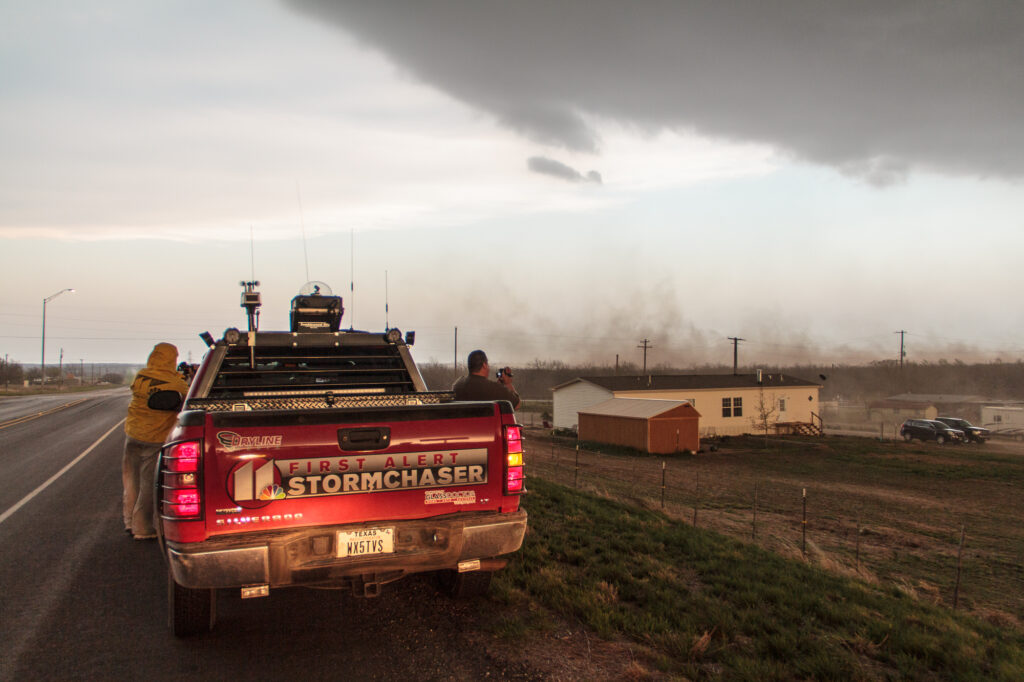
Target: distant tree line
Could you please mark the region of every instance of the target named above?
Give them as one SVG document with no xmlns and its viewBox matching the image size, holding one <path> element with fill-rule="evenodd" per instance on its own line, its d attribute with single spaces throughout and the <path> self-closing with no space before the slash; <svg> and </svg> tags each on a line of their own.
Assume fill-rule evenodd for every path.
<svg viewBox="0 0 1024 682">
<path fill-rule="evenodd" d="M 738 368 L 740 374 L 754 374 L 758 368 L 765 372 L 778 372 L 822 384 L 821 399 L 861 402 L 901 393 L 975 395 L 1002 400 L 1024 400 L 1024 362 L 964 363 L 960 361 L 917 362 L 907 363 L 901 368 L 896 360 L 884 360 L 861 366 L 833 365 L 762 366 Z M 551 388 L 581 376 L 637 375 L 642 371 L 639 366 L 627 363 L 618 366 L 584 365 L 572 366 L 562 362 L 536 360 L 525 367 L 513 367 L 515 387 L 524 399 L 547 400 L 551 398 Z M 464 365 L 456 372 L 450 364 L 420 364 L 420 369 L 430 390 L 447 390 L 458 377 L 466 373 Z M 732 374 L 732 366 L 706 365 L 701 367 L 677 368 L 662 366 L 647 369 L 649 374 Z"/>
<path fill-rule="evenodd" d="M 41 370 L 40 366 L 30 366 L 26 368 L 20 363 L 0 358 L 0 388 L 11 386 L 22 386 L 27 381 L 37 386 L 40 382 Z M 118 365 L 94 365 L 90 363 L 86 368 L 85 383 L 103 383 L 115 385 L 122 385 L 125 381 L 125 374 Z M 47 365 L 45 369 L 48 385 L 58 383 L 63 370 L 66 379 L 77 382 L 81 377 L 77 376 L 82 367 L 77 363 L 70 363 L 63 366 L 57 365 Z"/>
<path fill-rule="evenodd" d="M 0 359 L 0 385 L 6 386 L 9 385 L 21 385 L 25 379 L 24 370 L 20 363 L 14 362 L 8 360 Z"/>
</svg>

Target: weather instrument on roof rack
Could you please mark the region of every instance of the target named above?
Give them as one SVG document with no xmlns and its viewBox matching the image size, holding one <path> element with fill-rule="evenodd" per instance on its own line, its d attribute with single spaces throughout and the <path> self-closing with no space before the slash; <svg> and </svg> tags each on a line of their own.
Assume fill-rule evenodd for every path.
<svg viewBox="0 0 1024 682">
<path fill-rule="evenodd" d="M 260 285 L 259 281 L 242 281 L 238 284 L 243 287 L 243 292 L 241 298 L 241 306 L 247 310 L 248 322 L 248 327 L 250 332 L 257 331 L 258 325 L 259 309 L 261 305 L 261 298 L 259 293 L 254 289 Z"/>
<path fill-rule="evenodd" d="M 291 306 L 290 320 L 291 332 L 335 332 L 339 330 L 344 308 L 342 304 L 342 297 L 332 295 L 332 291 L 328 285 L 319 281 L 309 281 L 301 288 L 299 294 L 292 299 Z"/>
</svg>

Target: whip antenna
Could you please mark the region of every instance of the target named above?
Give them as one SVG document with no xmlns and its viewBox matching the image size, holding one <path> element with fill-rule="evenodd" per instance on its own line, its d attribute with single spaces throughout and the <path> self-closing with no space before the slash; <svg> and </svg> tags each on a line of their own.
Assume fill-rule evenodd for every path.
<svg viewBox="0 0 1024 682">
<path fill-rule="evenodd" d="M 350 299 L 349 303 L 350 325 L 350 329 L 354 329 L 354 227 L 350 231 Z"/>
<path fill-rule="evenodd" d="M 385 329 L 386 331 L 390 329 L 389 323 L 388 312 L 388 272 L 389 271 L 385 270 L 385 312 L 386 320 Z"/>
<path fill-rule="evenodd" d="M 300 187 L 298 183 L 296 183 L 296 187 L 300 214 L 300 221 L 302 233 L 305 264 L 306 281 L 309 281 L 308 252 L 304 219 L 304 214 L 302 204 Z"/>
</svg>

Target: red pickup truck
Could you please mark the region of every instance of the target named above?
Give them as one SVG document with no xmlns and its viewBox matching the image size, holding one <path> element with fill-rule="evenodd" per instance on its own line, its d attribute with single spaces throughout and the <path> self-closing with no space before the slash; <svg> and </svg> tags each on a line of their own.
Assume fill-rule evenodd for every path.
<svg viewBox="0 0 1024 682">
<path fill-rule="evenodd" d="M 232 328 L 210 347 L 193 380 L 177 423 L 161 452 L 157 476 L 158 535 L 168 568 L 169 625 L 177 636 L 196 634 L 214 626 L 217 589 L 237 588 L 243 598 L 266 596 L 271 588 L 298 586 L 349 588 L 359 596 L 376 597 L 384 585 L 416 572 L 435 572 L 455 595 L 485 590 L 491 577 L 521 545 L 528 520 L 518 498 L 525 491 L 521 432 L 508 402 L 455 402 L 451 393 L 429 391 L 414 363 L 406 340 L 395 328 L 382 333 L 340 330 L 341 298 L 317 295 L 293 298 L 291 332 L 242 332 Z"/>
</svg>

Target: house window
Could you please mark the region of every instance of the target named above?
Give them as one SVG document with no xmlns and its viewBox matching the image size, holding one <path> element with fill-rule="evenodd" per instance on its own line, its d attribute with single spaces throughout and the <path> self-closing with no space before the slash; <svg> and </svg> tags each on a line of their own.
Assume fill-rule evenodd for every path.
<svg viewBox="0 0 1024 682">
<path fill-rule="evenodd" d="M 786 399 L 780 399 L 779 402 L 779 411 L 781 412 L 785 412 L 786 410 Z"/>
<path fill-rule="evenodd" d="M 742 417 L 742 397 L 734 397 L 732 398 L 722 398 L 722 415 L 724 418 L 735 417 Z"/>
<path fill-rule="evenodd" d="M 1002 415 L 995 414 L 993 417 L 994 422 L 1001 422 L 1002 420 Z"/>
</svg>

